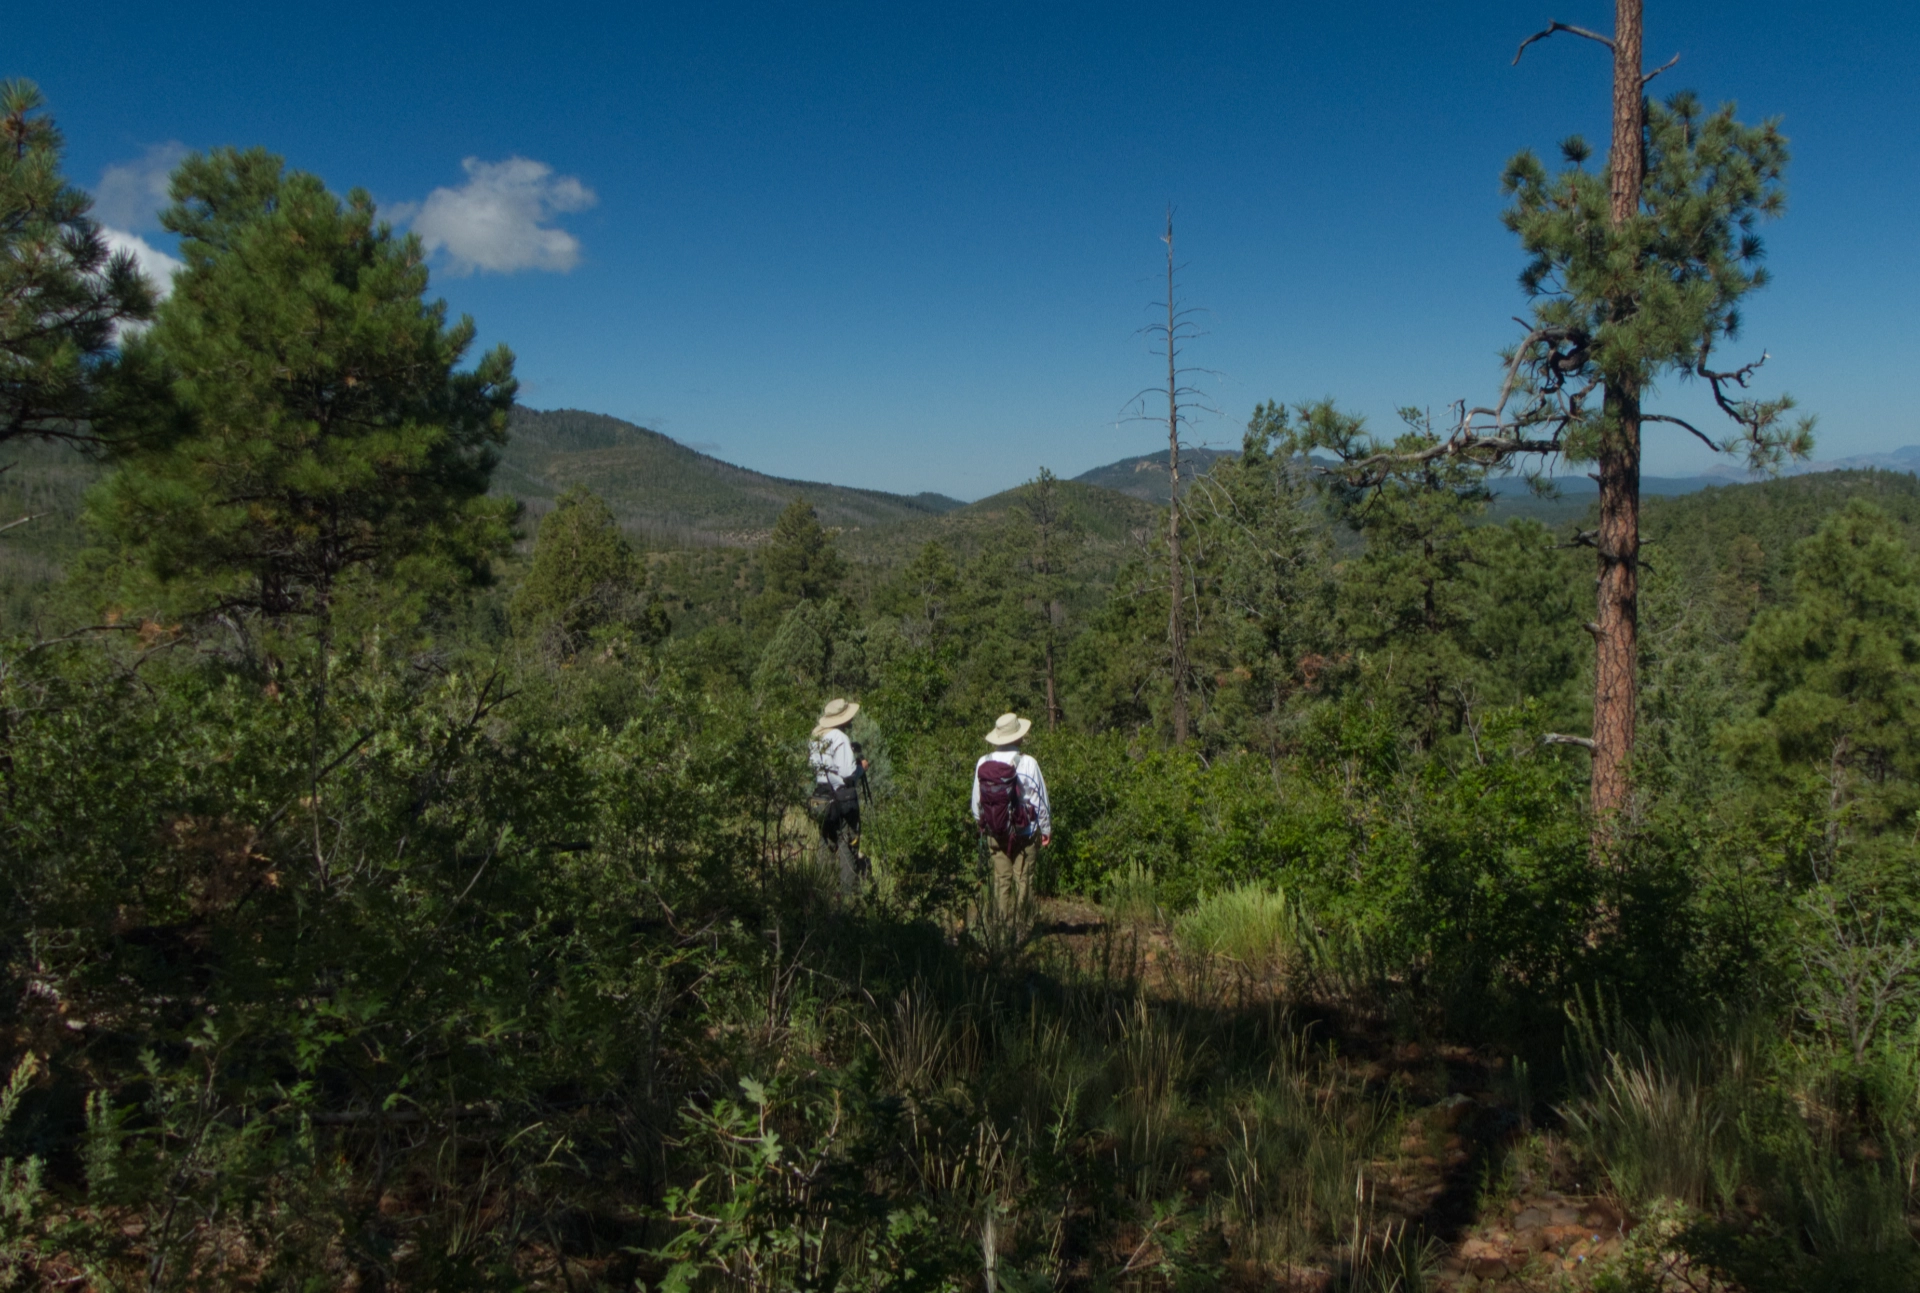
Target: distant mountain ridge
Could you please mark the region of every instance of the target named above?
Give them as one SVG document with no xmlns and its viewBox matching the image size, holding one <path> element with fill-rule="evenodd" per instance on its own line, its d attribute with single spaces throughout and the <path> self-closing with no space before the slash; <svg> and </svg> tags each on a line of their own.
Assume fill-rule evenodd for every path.
<svg viewBox="0 0 1920 1293">
<path fill-rule="evenodd" d="M 1790 462 L 1784 465 L 1778 474 L 1792 476 L 1844 470 L 1883 470 L 1920 474 L 1920 445 L 1908 445 L 1883 453 L 1864 454 L 1824 461 Z M 1740 482 L 1764 480 L 1769 478 L 1766 473 L 1755 473 L 1729 464 L 1711 469 L 1708 475 Z"/>
<path fill-rule="evenodd" d="M 1840 471 L 1878 470 L 1920 474 L 1920 446 L 1905 446 L 1885 453 L 1861 455 L 1825 461 L 1786 462 L 1777 472 L 1752 471 L 1732 462 L 1717 464 L 1697 476 L 1679 477 L 1643 476 L 1640 482 L 1642 495 L 1669 496 L 1684 495 L 1711 487 L 1762 482 L 1772 479 Z M 1564 495 L 1596 494 L 1598 484 L 1587 474 L 1554 477 L 1554 483 Z M 1523 493 L 1529 488 L 1523 476 L 1496 477 L 1489 483 L 1497 494 Z"/>
<path fill-rule="evenodd" d="M 1171 497 L 1164 451 L 1122 459 L 1087 471 L 1071 478 L 1164 506 Z M 1787 463 L 1778 471 L 1778 476 L 1796 476 L 1835 471 L 1864 470 L 1900 471 L 1920 475 L 1920 444 L 1885 452 L 1825 461 Z M 1764 472 L 1752 472 L 1729 463 L 1697 475 L 1680 477 L 1642 476 L 1641 494 L 1655 496 L 1678 496 L 1729 484 L 1762 482 L 1774 477 Z M 1237 450 L 1197 448 L 1182 449 L 1182 473 L 1204 474 L 1218 460 L 1237 456 Z M 1576 472 L 1551 478 L 1560 494 L 1571 497 L 1597 494 L 1597 483 L 1588 475 Z M 1489 477 L 1488 485 L 1497 496 L 1530 495 L 1532 487 L 1522 474 Z"/>
<path fill-rule="evenodd" d="M 1172 495 L 1165 450 L 1127 458 L 1084 472 L 1072 478 L 1076 482 L 1097 486 L 1157 505 L 1167 505 Z M 1238 451 L 1184 446 L 1181 452 L 1181 469 L 1183 478 L 1206 473 L 1218 459 L 1236 457 Z"/>
<path fill-rule="evenodd" d="M 656 432 L 611 416 L 572 409 L 542 410 L 515 408 L 509 421 L 509 440 L 495 473 L 494 491 L 519 498 L 537 515 L 570 486 L 583 485 L 603 498 L 623 525 L 649 539 L 701 546 L 751 544 L 764 536 L 795 497 L 806 497 L 826 525 L 850 530 L 939 515 L 962 506 L 961 501 L 931 492 L 908 496 L 831 484 L 777 478 L 724 462 Z"/>
<path fill-rule="evenodd" d="M 850 532 L 890 528 L 898 523 L 999 510 L 1005 494 L 970 505 L 933 491 L 911 495 L 775 477 L 722 461 L 652 430 L 606 415 L 571 409 L 539 410 L 516 408 L 511 417 L 509 441 L 495 475 L 495 491 L 520 498 L 536 520 L 566 488 L 582 484 L 601 496 L 627 528 L 651 542 L 699 546 L 750 546 L 764 539 L 781 511 L 797 496 L 809 499 L 826 525 Z M 1155 508 L 1171 498 L 1164 451 L 1126 457 L 1078 474 L 1071 482 Z M 1495 476 L 1489 482 L 1505 513 L 1513 505 L 1528 513 L 1544 506 L 1557 513 L 1594 495 L 1597 487 L 1589 476 L 1575 473 L 1552 479 L 1565 502 L 1532 501 L 1529 483 L 1521 475 Z M 1829 461 L 1787 464 L 1781 476 L 1868 469 L 1920 474 L 1919 445 Z M 1641 492 L 1650 497 L 1689 495 L 1706 489 L 1769 479 L 1730 464 L 1693 477 L 1642 477 Z M 1181 450 L 1182 479 L 1203 474 L 1219 461 L 1237 456 L 1235 450 L 1194 447 Z M 1139 522 L 1126 510 L 1095 504 L 1088 494 L 1081 503 L 1119 529 Z M 953 533 L 945 527 L 915 527 L 916 534 Z"/>
</svg>

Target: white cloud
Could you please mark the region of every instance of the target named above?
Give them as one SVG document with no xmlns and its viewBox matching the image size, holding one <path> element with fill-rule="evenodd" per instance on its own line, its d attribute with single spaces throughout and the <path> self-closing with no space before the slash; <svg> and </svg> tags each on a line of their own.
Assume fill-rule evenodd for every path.
<svg viewBox="0 0 1920 1293">
<path fill-rule="evenodd" d="M 174 275 L 185 267 L 182 261 L 152 246 L 138 235 L 113 228 L 102 227 L 101 232 L 111 254 L 130 253 L 148 278 L 153 282 L 157 296 L 164 300 L 171 292 Z"/>
<path fill-rule="evenodd" d="M 411 228 L 420 235 L 429 253 L 445 249 L 450 273 L 464 275 L 479 270 L 507 273 L 528 269 L 568 272 L 579 262 L 580 242 L 571 234 L 550 224 L 556 215 L 588 209 L 598 202 L 595 193 L 573 176 L 554 176 L 552 166 L 517 156 L 496 163 L 469 157 L 462 162 L 469 181 L 458 188 L 436 188 L 419 207 L 397 207 L 392 214 L 398 219 L 411 218 Z"/>
<path fill-rule="evenodd" d="M 134 230 L 157 228 L 156 214 L 169 203 L 168 185 L 171 172 L 190 150 L 177 140 L 149 146 L 141 159 L 105 167 L 95 194 L 94 217 L 104 226 Z"/>
</svg>

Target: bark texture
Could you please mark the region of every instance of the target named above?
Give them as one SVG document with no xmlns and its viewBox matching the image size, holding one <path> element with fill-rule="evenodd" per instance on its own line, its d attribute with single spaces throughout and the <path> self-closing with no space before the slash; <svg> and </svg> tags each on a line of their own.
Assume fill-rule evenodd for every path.
<svg viewBox="0 0 1920 1293">
<path fill-rule="evenodd" d="M 1598 571 L 1593 756 L 1590 789 L 1591 805 L 1602 829 L 1628 805 L 1631 792 L 1630 770 L 1637 708 L 1637 589 L 1639 530 L 1641 390 L 1637 372 L 1610 375 L 1605 386 L 1603 442 L 1598 460 L 1600 520 L 1597 537 Z M 1639 209 L 1645 161 L 1642 56 L 1642 0 L 1616 0 L 1610 175 L 1611 220 L 1617 229 L 1633 219 Z"/>
</svg>

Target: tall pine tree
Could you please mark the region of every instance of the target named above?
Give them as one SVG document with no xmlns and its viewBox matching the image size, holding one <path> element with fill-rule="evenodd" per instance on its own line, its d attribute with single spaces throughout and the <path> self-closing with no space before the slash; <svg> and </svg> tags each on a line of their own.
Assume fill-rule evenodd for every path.
<svg viewBox="0 0 1920 1293">
<path fill-rule="evenodd" d="M 0 443 L 25 436 L 86 441 L 98 438 L 91 422 L 99 372 L 112 356 L 120 326 L 151 317 L 154 292 L 128 253 L 112 254 L 89 214 L 92 199 L 66 181 L 60 170 L 63 137 L 43 111 L 44 101 L 35 84 L 24 80 L 0 81 Z"/>
<path fill-rule="evenodd" d="M 1520 284 L 1535 301 L 1528 332 L 1509 354 L 1505 382 L 1491 406 L 1460 405 L 1459 423 L 1446 439 L 1408 454 L 1393 450 L 1346 467 L 1360 475 L 1446 456 L 1488 466 L 1529 454 L 1593 464 L 1599 485 L 1599 525 L 1583 538 L 1597 557 L 1593 729 L 1590 789 L 1597 849 L 1606 847 L 1615 817 L 1629 804 L 1638 697 L 1638 605 L 1641 436 L 1648 422 L 1678 426 L 1720 452 L 1744 452 L 1756 468 L 1810 451 L 1812 419 L 1789 420 L 1791 397 L 1755 398 L 1747 393 L 1762 359 L 1725 369 L 1715 350 L 1739 335 L 1743 298 L 1768 281 L 1757 223 L 1782 211 L 1786 142 L 1774 122 L 1744 126 L 1729 104 L 1709 114 L 1690 92 L 1650 104 L 1645 87 L 1666 68 L 1642 70 L 1642 0 L 1617 0 L 1613 37 L 1556 22 L 1520 46 L 1565 32 L 1605 45 L 1613 54 L 1612 143 L 1605 171 L 1588 170 L 1591 148 L 1577 136 L 1563 142 L 1564 168 L 1552 174 L 1530 150 L 1510 160 L 1502 182 L 1512 201 L 1503 218 L 1529 256 Z M 1677 416 L 1645 410 L 1642 398 L 1662 376 L 1675 373 L 1700 380 L 1738 431 L 1718 440 Z"/>
<path fill-rule="evenodd" d="M 448 327 L 445 304 L 423 299 L 429 278 L 418 238 L 394 235 L 361 189 L 340 201 L 315 176 L 291 170 L 263 150 L 222 149 L 188 158 L 176 172 L 163 226 L 178 235 L 186 265 L 151 330 L 131 339 L 113 428 L 139 446 L 90 501 L 94 527 L 156 580 L 181 612 L 327 619 L 345 582 L 358 573 L 423 581 L 480 578 L 509 541 L 512 504 L 486 495 L 516 387 L 511 352 L 498 346 L 469 371 L 458 367 L 476 332 L 469 318 Z"/>
<path fill-rule="evenodd" d="M 1556 23 L 1526 43 L 1564 31 L 1608 45 L 1613 55 L 1612 140 L 1606 173 L 1587 171 L 1588 146 L 1576 136 L 1561 146 L 1567 167 L 1552 176 L 1530 151 L 1510 161 L 1503 182 L 1513 201 L 1504 218 L 1531 258 L 1520 280 L 1535 303 L 1531 330 L 1516 350 L 1490 432 L 1457 438 L 1484 456 L 1545 451 L 1596 464 L 1600 521 L 1591 539 L 1598 559 L 1591 801 L 1603 838 L 1610 818 L 1627 807 L 1638 700 L 1638 598 L 1641 435 L 1649 421 L 1680 426 L 1718 450 L 1744 449 L 1755 466 L 1810 449 L 1811 423 L 1786 424 L 1791 399 L 1755 400 L 1744 395 L 1756 363 L 1725 371 L 1716 364 L 1715 345 L 1739 335 L 1741 300 L 1767 281 L 1756 223 L 1782 211 L 1786 142 L 1772 121 L 1753 128 L 1737 122 L 1731 104 L 1708 114 L 1691 93 L 1650 105 L 1645 86 L 1663 70 L 1643 71 L 1642 0 L 1618 0 L 1612 38 Z M 1741 433 L 1719 441 L 1676 417 L 1645 411 L 1642 396 L 1665 374 L 1676 371 L 1702 379 Z"/>
<path fill-rule="evenodd" d="M 1312 685 L 1331 612 L 1325 524 L 1315 514 L 1303 465 L 1289 447 L 1293 430 L 1292 412 L 1271 401 L 1254 409 L 1238 455 L 1221 458 L 1193 482 L 1188 510 L 1193 526 L 1198 631 L 1192 644 L 1197 676 L 1214 680 L 1201 721 L 1203 733 L 1220 742 L 1264 751 L 1277 765 L 1282 753 L 1288 706 L 1298 692 Z"/>
<path fill-rule="evenodd" d="M 837 592 L 846 575 L 846 564 L 821 524 L 814 507 L 803 498 L 795 498 L 778 519 L 761 557 L 765 580 L 761 611 L 770 618 L 781 614 L 801 601 L 820 601 Z"/>
</svg>

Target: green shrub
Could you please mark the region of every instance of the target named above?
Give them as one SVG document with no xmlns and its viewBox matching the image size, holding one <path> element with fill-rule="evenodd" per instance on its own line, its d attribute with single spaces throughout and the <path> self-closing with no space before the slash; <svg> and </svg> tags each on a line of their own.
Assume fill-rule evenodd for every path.
<svg viewBox="0 0 1920 1293">
<path fill-rule="evenodd" d="M 1230 959 L 1255 972 L 1262 973 L 1281 968 L 1296 957 L 1298 944 L 1298 916 L 1285 894 L 1253 883 L 1202 898 L 1198 904 L 1176 920 L 1174 930 L 1177 938 L 1190 949 Z"/>
</svg>

